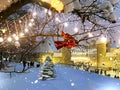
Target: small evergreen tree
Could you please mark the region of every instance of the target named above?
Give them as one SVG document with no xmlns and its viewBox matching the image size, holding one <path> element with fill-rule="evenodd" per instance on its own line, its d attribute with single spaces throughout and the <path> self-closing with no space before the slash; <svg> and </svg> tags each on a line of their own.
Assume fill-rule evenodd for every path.
<svg viewBox="0 0 120 90">
<path fill-rule="evenodd" d="M 44 62 L 42 67 L 41 68 L 40 78 L 38 78 L 42 80 L 46 80 L 53 79 L 55 77 L 54 70 L 54 65 L 52 61 L 49 56 L 47 56 L 45 62 Z"/>
</svg>

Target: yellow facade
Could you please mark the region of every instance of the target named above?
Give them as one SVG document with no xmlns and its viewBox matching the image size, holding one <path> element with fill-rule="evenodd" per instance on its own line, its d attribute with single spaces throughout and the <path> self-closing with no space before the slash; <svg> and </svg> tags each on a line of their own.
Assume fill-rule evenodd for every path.
<svg viewBox="0 0 120 90">
<path fill-rule="evenodd" d="M 63 47 L 61 52 L 62 54 L 62 59 L 61 63 L 66 64 L 73 64 L 73 61 L 71 61 L 71 50 L 67 48 Z"/>
<path fill-rule="evenodd" d="M 53 63 L 57 63 L 58 62 L 57 59 L 53 58 L 53 53 L 37 53 L 38 56 L 36 56 L 35 55 L 34 60 L 40 62 L 40 63 L 44 63 L 44 62 L 47 56 L 49 56 L 51 59 Z"/>
<path fill-rule="evenodd" d="M 112 48 L 108 47 L 108 45 L 104 42 L 105 43 L 100 42 L 98 43 L 96 43 L 97 51 L 97 66 L 101 68 L 116 68 L 116 69 L 120 68 L 120 49 L 114 48 Z M 108 50 L 106 49 L 108 48 Z"/>
<path fill-rule="evenodd" d="M 61 56 L 55 56 L 56 55 L 55 52 L 53 53 L 39 53 L 37 57 L 35 57 L 36 60 L 41 63 L 45 63 L 44 62 L 47 56 L 49 56 L 51 59 L 53 63 L 57 64 L 58 63 L 67 64 L 68 62 L 68 65 L 71 61 L 69 59 L 70 57 L 68 54 L 70 53 L 65 53 L 64 49 L 62 49 L 62 51 L 57 54 Z M 69 58 L 67 57 L 68 55 L 69 57 Z M 55 55 L 54 55 L 54 54 L 55 54 Z"/>
<path fill-rule="evenodd" d="M 110 51 L 111 55 L 109 55 L 110 60 L 112 64 L 112 67 L 118 69 L 120 68 L 120 49 L 115 48 L 111 48 L 111 53 Z"/>
<path fill-rule="evenodd" d="M 106 65 L 106 60 L 105 62 L 106 54 L 106 42 L 98 42 L 96 43 L 97 51 L 97 67 L 105 67 Z"/>
</svg>

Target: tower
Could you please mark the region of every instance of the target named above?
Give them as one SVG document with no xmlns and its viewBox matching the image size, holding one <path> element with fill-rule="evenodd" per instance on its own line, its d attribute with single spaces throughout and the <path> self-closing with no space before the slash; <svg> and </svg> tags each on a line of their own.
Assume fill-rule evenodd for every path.
<svg viewBox="0 0 120 90">
<path fill-rule="evenodd" d="M 106 55 L 106 43 L 107 43 L 105 39 L 104 37 L 104 39 L 102 38 L 96 42 L 97 52 L 97 67 L 105 67 L 105 63 L 106 57 L 105 59 Z"/>
</svg>

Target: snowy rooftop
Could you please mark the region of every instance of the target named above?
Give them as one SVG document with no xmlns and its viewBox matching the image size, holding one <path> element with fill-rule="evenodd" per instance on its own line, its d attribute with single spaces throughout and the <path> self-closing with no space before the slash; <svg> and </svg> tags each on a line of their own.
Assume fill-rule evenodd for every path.
<svg viewBox="0 0 120 90">
<path fill-rule="evenodd" d="M 54 41 L 51 39 L 47 39 L 43 41 L 41 42 L 43 43 L 41 43 L 30 52 L 35 53 L 47 52 L 51 53 L 57 51 L 56 46 L 55 48 Z"/>
</svg>

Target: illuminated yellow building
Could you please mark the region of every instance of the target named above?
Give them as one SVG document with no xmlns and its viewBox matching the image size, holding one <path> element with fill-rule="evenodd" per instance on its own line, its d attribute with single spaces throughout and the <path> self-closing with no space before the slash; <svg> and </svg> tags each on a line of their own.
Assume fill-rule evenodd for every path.
<svg viewBox="0 0 120 90">
<path fill-rule="evenodd" d="M 105 62 L 106 54 L 106 42 L 97 41 L 99 42 L 96 43 L 97 53 L 97 67 L 105 67 L 106 65 L 106 60 Z"/>
<path fill-rule="evenodd" d="M 112 48 L 111 47 L 110 52 L 108 52 L 106 56 L 108 58 L 106 58 L 108 62 L 109 66 L 110 67 L 118 69 L 120 68 L 120 49 L 116 48 Z"/>
<path fill-rule="evenodd" d="M 81 48 L 75 47 L 71 49 L 71 61 L 73 61 L 75 65 L 76 64 L 81 63 L 88 64 L 89 63 L 90 64 L 91 63 L 91 59 L 88 54 L 89 54 L 89 50 L 85 48 Z"/>
<path fill-rule="evenodd" d="M 37 61 L 43 63 L 45 60 L 47 56 L 49 56 L 53 62 L 54 63 L 59 63 L 61 59 L 62 55 L 62 54 L 58 52 L 59 53 L 55 52 L 54 51 L 52 47 L 51 45 L 50 47 L 50 43 L 49 45 L 48 40 L 46 40 L 42 42 L 35 48 L 33 48 L 35 49 L 30 52 L 32 53 L 31 58 L 32 60 Z"/>
<path fill-rule="evenodd" d="M 72 61 L 71 60 L 71 50 L 67 48 L 63 47 L 61 51 L 62 55 L 62 58 L 61 63 L 68 64 L 72 64 L 74 62 Z"/>
<path fill-rule="evenodd" d="M 120 49 L 116 48 L 111 48 L 110 46 L 110 42 L 98 42 L 96 43 L 97 53 L 97 64 L 98 68 L 116 68 L 116 69 L 120 68 Z"/>
<path fill-rule="evenodd" d="M 70 64 L 77 63 L 75 62 L 89 63 L 93 66 L 97 66 L 99 68 L 120 68 L 120 49 L 116 48 L 110 48 L 110 42 L 107 42 L 105 38 L 101 38 L 103 39 L 97 41 L 96 44 L 96 47 L 94 47 L 95 45 L 94 45 L 90 47 L 89 46 L 86 48 L 79 48 L 75 47 L 71 49 L 69 49 L 64 47 L 58 52 L 59 51 L 55 52 L 54 52 L 51 47 L 47 41 L 42 42 L 41 44 L 32 51 L 33 55 L 31 55 L 32 59 L 31 57 L 32 60 L 37 61 L 43 63 L 48 55 L 51 59 L 52 59 L 53 63 Z"/>
<path fill-rule="evenodd" d="M 43 42 L 39 45 L 31 52 L 34 54 L 30 57 L 33 57 L 31 59 L 35 61 L 37 61 L 43 63 L 45 60 L 47 56 L 49 56 L 53 62 L 54 63 L 70 64 L 73 62 L 70 60 L 71 56 L 71 52 L 70 49 L 64 48 L 64 47 L 58 52 L 59 51 L 56 52 L 55 53 L 49 44 L 48 41 L 45 41 Z"/>
<path fill-rule="evenodd" d="M 31 58 L 32 60 L 42 63 L 44 63 L 45 60 L 48 55 L 51 59 L 53 63 L 57 64 L 58 63 L 63 63 L 61 62 L 62 60 L 62 53 L 58 53 L 54 52 L 55 53 L 47 52 L 42 52 L 38 53 L 34 53 L 33 58 Z"/>
</svg>

